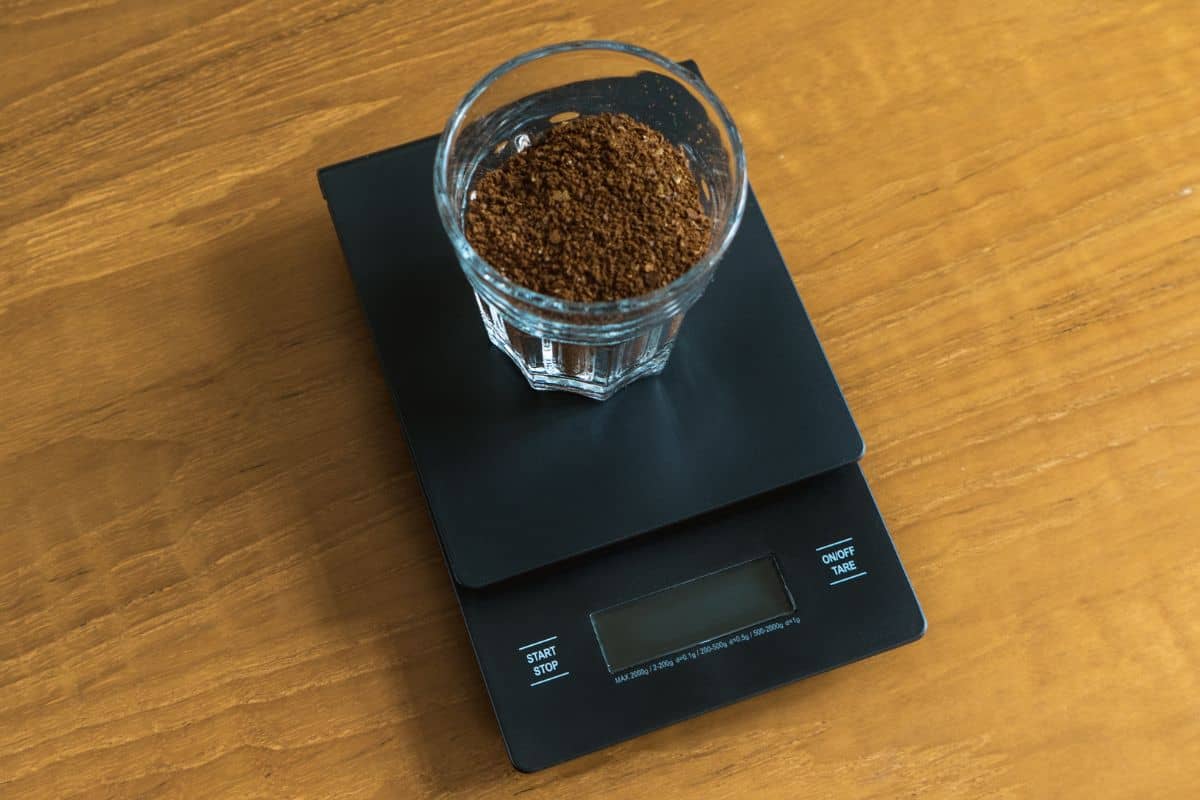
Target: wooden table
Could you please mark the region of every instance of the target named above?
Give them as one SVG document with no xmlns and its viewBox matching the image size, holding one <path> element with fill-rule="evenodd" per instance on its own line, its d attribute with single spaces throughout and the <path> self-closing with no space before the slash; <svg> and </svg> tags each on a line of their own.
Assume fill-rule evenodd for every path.
<svg viewBox="0 0 1200 800">
<path fill-rule="evenodd" d="M 1195 1 L 888 3 L 812 0 L 741 8 L 722 2 L 516 3 L 6 0 L 0 7 L 0 797 L 246 797 L 467 798 L 1182 797 L 1194 794 L 1200 747 L 1200 11 Z M 435 132 L 472 82 L 500 60 L 548 41 L 615 37 L 698 62 L 741 126 L 757 191 L 870 447 L 864 465 L 930 621 L 922 642 L 528 777 L 510 769 L 314 174 L 317 167 Z"/>
</svg>

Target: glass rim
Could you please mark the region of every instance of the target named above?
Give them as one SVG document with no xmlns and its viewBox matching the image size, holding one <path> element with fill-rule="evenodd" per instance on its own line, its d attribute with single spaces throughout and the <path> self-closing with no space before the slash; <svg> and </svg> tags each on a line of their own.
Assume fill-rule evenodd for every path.
<svg viewBox="0 0 1200 800">
<path fill-rule="evenodd" d="M 578 40 L 549 45 L 523 53 L 493 68 L 464 96 L 448 120 L 439 140 L 434 162 L 434 192 L 440 218 L 456 249 L 470 257 L 462 265 L 497 291 L 540 309 L 575 315 L 626 314 L 656 307 L 684 292 L 694 284 L 705 279 L 726 251 L 740 225 L 747 197 L 746 157 L 738 129 L 724 105 L 702 79 L 682 66 L 648 49 L 612 40 Z M 468 112 L 483 93 L 502 76 L 528 63 L 554 55 L 589 50 L 607 51 L 635 57 L 649 62 L 698 94 L 715 110 L 729 140 L 734 159 L 736 193 L 732 208 L 716 246 L 675 281 L 646 294 L 609 301 L 574 301 L 537 292 L 508 279 L 477 252 L 467 239 L 457 212 L 450 199 L 448 170 L 449 146 L 461 128 Z"/>
</svg>

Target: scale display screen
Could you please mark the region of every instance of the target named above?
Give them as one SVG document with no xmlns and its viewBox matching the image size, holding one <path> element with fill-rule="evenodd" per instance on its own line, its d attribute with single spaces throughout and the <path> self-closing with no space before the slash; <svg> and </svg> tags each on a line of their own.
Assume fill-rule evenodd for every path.
<svg viewBox="0 0 1200 800">
<path fill-rule="evenodd" d="M 609 671 L 613 673 L 792 612 L 795 606 L 773 556 L 767 556 L 677 584 L 630 601 L 589 614 Z"/>
</svg>

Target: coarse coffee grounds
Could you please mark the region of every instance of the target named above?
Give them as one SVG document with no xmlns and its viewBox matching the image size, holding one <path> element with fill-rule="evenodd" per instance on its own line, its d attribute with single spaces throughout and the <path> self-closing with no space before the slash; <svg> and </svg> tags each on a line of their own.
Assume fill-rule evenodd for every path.
<svg viewBox="0 0 1200 800">
<path fill-rule="evenodd" d="M 473 188 L 466 216 L 466 237 L 481 257 L 512 281 L 541 293 L 575 301 L 608 301 L 641 295 L 672 282 L 693 266 L 708 251 L 713 225 L 701 205 L 699 189 L 684 153 L 657 131 L 627 115 L 607 113 L 560 122 L 519 153 L 480 178 Z"/>
</svg>

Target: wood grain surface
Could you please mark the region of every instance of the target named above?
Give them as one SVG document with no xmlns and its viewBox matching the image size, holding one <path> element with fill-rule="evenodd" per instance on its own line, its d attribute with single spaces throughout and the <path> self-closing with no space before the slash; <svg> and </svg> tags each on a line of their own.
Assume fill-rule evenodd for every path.
<svg viewBox="0 0 1200 800">
<path fill-rule="evenodd" d="M 511 2 L 0 0 L 0 796 L 7 798 L 425 798 L 1195 797 L 1200 756 L 1200 9 L 1196 2 L 886 2 L 820 0 L 769 3 Z M 540 44 L 576 38 L 618 38 L 698 62 L 741 126 L 754 184 L 870 447 L 864 465 L 931 623 L 921 642 L 528 777 L 510 769 L 315 177 L 317 167 L 435 132 L 469 85 L 500 60 Z"/>
</svg>

